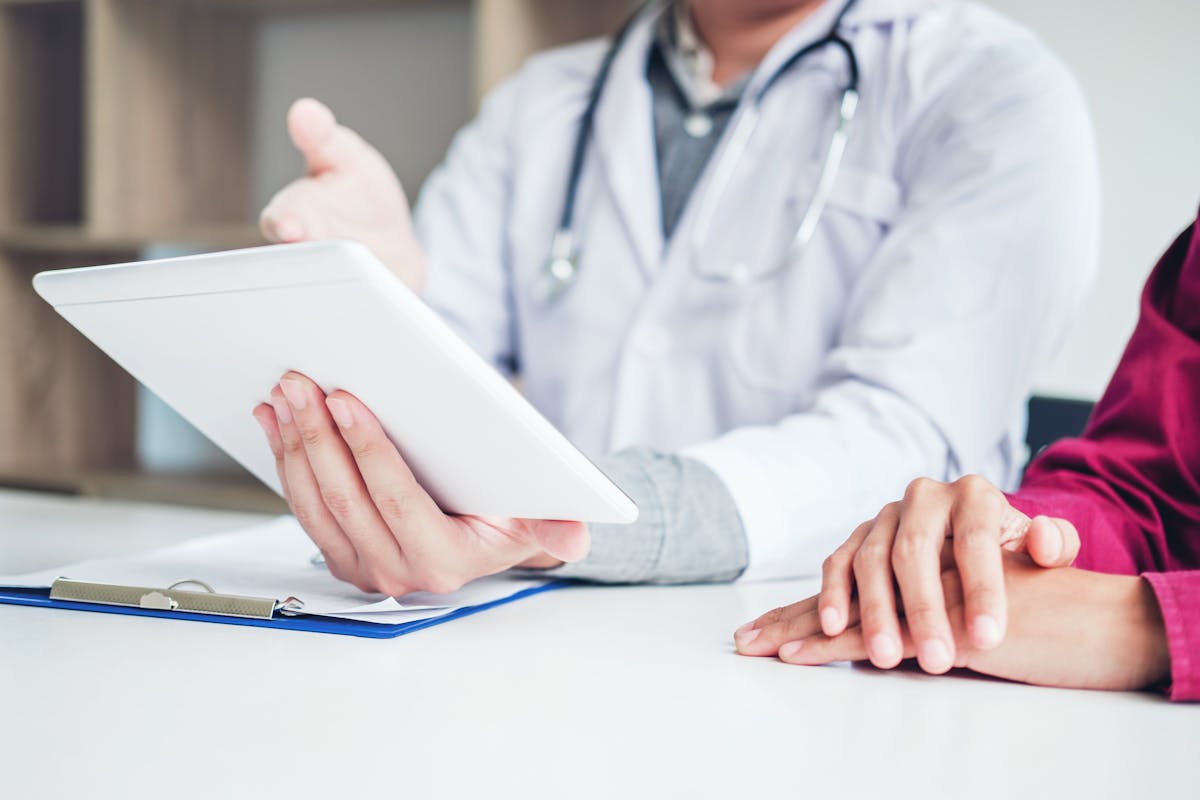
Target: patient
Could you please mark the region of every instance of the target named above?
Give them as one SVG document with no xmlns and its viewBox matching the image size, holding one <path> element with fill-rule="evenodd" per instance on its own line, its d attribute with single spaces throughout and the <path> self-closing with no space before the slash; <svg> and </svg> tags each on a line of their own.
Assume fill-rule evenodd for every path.
<svg viewBox="0 0 1200 800">
<path fill-rule="evenodd" d="M 884 669 L 914 656 L 927 672 L 940 673 L 956 666 L 999 677 L 1051 686 L 1108 689 L 1164 688 L 1173 700 L 1200 700 L 1200 232 L 1200 219 L 1174 242 L 1149 278 L 1142 298 L 1140 319 L 1117 370 L 1082 436 L 1052 445 L 1031 464 L 1020 491 L 1008 497 L 982 479 L 968 477 L 949 485 L 921 479 L 911 484 L 903 500 L 886 506 L 875 519 L 863 524 L 826 562 L 819 595 L 767 613 L 735 633 L 739 653 L 776 656 L 793 665 L 865 659 Z"/>
</svg>

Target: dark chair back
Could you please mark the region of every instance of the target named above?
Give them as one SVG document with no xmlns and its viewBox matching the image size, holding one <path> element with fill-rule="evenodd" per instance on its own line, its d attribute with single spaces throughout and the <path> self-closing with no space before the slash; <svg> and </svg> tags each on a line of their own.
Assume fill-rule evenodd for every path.
<svg viewBox="0 0 1200 800">
<path fill-rule="evenodd" d="M 1030 398 L 1028 405 L 1028 426 L 1026 440 L 1029 447 L 1031 458 L 1046 446 L 1060 439 L 1079 435 L 1083 430 L 1094 406 L 1090 401 L 1067 399 L 1036 395 Z"/>
</svg>

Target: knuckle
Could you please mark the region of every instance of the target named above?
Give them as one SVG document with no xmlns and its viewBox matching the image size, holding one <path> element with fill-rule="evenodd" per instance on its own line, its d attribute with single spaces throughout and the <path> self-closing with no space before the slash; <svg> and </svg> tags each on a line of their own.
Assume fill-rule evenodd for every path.
<svg viewBox="0 0 1200 800">
<path fill-rule="evenodd" d="M 292 512 L 297 521 L 305 530 L 310 532 L 319 527 L 325 522 L 325 517 L 321 510 L 314 505 L 306 502 L 293 502 L 292 507 Z"/>
<path fill-rule="evenodd" d="M 905 495 L 905 500 L 914 500 L 926 496 L 931 492 L 942 485 L 938 482 L 926 477 L 920 477 L 911 481 L 906 488 Z"/>
<path fill-rule="evenodd" d="M 323 432 L 318 428 L 311 426 L 299 426 L 299 439 L 304 447 L 309 448 L 314 448 L 319 446 L 324 443 L 325 437 Z"/>
<path fill-rule="evenodd" d="M 911 564 L 919 560 L 926 548 L 926 543 L 922 535 L 908 529 L 898 534 L 892 548 L 891 559 L 893 564 Z"/>
<path fill-rule="evenodd" d="M 983 492 L 990 493 L 996 490 L 992 484 L 985 478 L 977 474 L 968 474 L 961 477 L 953 483 L 955 487 L 971 492 Z"/>
<path fill-rule="evenodd" d="M 905 616 L 913 627 L 924 630 L 929 630 L 939 626 L 942 618 L 945 614 L 945 610 L 930 602 L 923 600 L 911 605 L 906 605 Z"/>
<path fill-rule="evenodd" d="M 282 449 L 285 455 L 289 455 L 295 457 L 302 457 L 304 454 L 304 443 L 299 436 L 289 436 L 282 439 Z"/>
<path fill-rule="evenodd" d="M 372 501 L 382 517 L 391 522 L 401 522 L 411 515 L 412 507 L 411 499 L 403 493 L 381 492 L 372 496 Z"/>
<path fill-rule="evenodd" d="M 847 564 L 847 559 L 840 549 L 826 557 L 822 563 L 822 573 L 827 578 L 837 578 L 844 569 Z"/>
<path fill-rule="evenodd" d="M 998 590 L 987 584 L 978 584 L 964 591 L 964 599 L 967 604 L 974 608 L 981 608 L 992 607 L 1000 602 L 1000 596 Z"/>
<path fill-rule="evenodd" d="M 399 597 L 412 591 L 405 580 L 387 570 L 379 568 L 373 568 L 369 574 L 370 582 L 376 587 L 376 591 L 391 597 Z"/>
<path fill-rule="evenodd" d="M 353 455 L 356 459 L 369 459 L 379 454 L 381 448 L 379 443 L 376 439 L 368 437 L 354 437 L 346 441 Z"/>
<path fill-rule="evenodd" d="M 860 616 L 864 629 L 878 628 L 891 616 L 895 613 L 885 600 L 875 598 L 860 602 Z"/>
<path fill-rule="evenodd" d="M 329 573 L 335 578 L 342 581 L 350 582 L 350 572 L 344 567 L 340 561 L 326 556 L 326 567 Z"/>
<path fill-rule="evenodd" d="M 420 579 L 420 589 L 435 594 L 447 594 L 460 590 L 467 581 L 445 570 L 437 569 L 427 569 L 422 572 Z"/>
<path fill-rule="evenodd" d="M 854 555 L 853 563 L 856 570 L 873 568 L 887 563 L 890 553 L 890 549 L 886 544 L 876 541 L 866 541 Z"/>
<path fill-rule="evenodd" d="M 350 489 L 340 487 L 322 487 L 321 496 L 326 507 L 334 516 L 343 518 L 352 514 L 358 505 L 355 493 Z"/>
</svg>

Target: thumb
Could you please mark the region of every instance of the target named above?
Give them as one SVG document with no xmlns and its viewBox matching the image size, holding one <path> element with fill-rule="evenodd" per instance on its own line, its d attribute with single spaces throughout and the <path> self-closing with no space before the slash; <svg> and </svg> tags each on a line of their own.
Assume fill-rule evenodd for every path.
<svg viewBox="0 0 1200 800">
<path fill-rule="evenodd" d="M 1064 519 L 1039 516 L 1032 520 L 1026 534 L 1026 550 L 1035 563 L 1043 567 L 1050 568 L 1070 565 L 1075 560 L 1080 548 L 1079 534 L 1073 524 Z"/>
<path fill-rule="evenodd" d="M 355 132 L 339 124 L 331 110 L 324 104 L 312 98 L 300 98 L 293 103 L 287 114 L 287 127 L 293 143 L 305 159 L 307 169 L 310 174 L 315 175 L 345 166 L 359 156 L 366 144 Z"/>
<path fill-rule="evenodd" d="M 572 562 L 582 560 L 590 551 L 590 536 L 586 523 L 563 521 L 537 521 L 533 527 L 534 537 L 540 547 L 549 555 L 564 562 Z"/>
</svg>

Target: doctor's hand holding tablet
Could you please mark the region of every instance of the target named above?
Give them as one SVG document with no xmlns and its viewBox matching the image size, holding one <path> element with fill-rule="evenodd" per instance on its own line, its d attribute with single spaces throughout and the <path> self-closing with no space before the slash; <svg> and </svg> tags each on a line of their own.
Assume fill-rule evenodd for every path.
<svg viewBox="0 0 1200 800">
<path fill-rule="evenodd" d="M 810 574 L 855 525 L 922 473 L 948 481 L 972 471 L 1011 488 L 1024 462 L 1024 407 L 1034 372 L 1048 361 L 1078 306 L 1094 270 L 1098 196 L 1090 126 L 1079 91 L 1064 67 L 1028 32 L 984 7 L 954 0 L 683 0 L 648 4 L 610 41 L 591 41 L 539 54 L 489 97 L 424 187 L 411 219 L 404 191 L 381 155 L 315 100 L 298 100 L 286 121 L 308 173 L 280 191 L 261 213 L 264 234 L 279 243 L 345 237 L 363 243 L 497 370 L 520 381 L 527 399 L 634 500 L 641 511 L 635 524 L 591 524 L 446 516 L 416 479 L 351 385 L 328 395 L 302 375 L 288 373 L 254 414 L 266 431 L 292 508 L 339 576 L 375 590 L 449 588 L 473 577 L 521 565 L 597 581 L 677 582 Z M 390 341 L 379 341 L 377 369 L 387 371 Z"/>
</svg>

